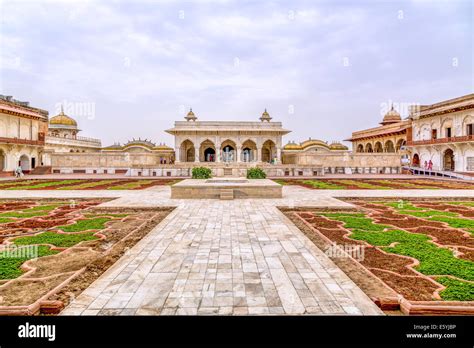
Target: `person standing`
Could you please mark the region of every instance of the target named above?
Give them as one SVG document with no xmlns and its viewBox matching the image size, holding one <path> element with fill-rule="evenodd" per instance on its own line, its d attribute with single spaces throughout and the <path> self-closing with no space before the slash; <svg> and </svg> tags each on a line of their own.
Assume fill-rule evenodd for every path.
<svg viewBox="0 0 474 348">
<path fill-rule="evenodd" d="M 23 175 L 21 166 L 20 165 L 16 168 L 15 173 L 15 177 L 17 178 L 21 178 Z"/>
</svg>

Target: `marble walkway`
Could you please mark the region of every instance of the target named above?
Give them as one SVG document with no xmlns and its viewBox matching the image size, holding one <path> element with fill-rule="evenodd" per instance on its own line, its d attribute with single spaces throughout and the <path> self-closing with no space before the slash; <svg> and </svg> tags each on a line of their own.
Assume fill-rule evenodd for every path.
<svg viewBox="0 0 474 348">
<path fill-rule="evenodd" d="M 170 187 L 155 187 L 140 191 L 0 191 L 0 198 L 54 197 L 59 198 L 104 197 L 117 198 L 102 205 L 107 206 L 176 206 L 176 209 L 80 295 L 63 311 L 62 315 L 171 315 L 202 314 L 206 315 L 289 314 L 342 314 L 383 315 L 381 311 L 339 268 L 278 210 L 277 206 L 306 206 L 351 207 L 351 204 L 341 201 L 338 197 L 474 197 L 474 190 L 352 190 L 316 191 L 300 187 L 284 186 L 284 197 L 280 199 L 251 199 L 227 201 L 211 200 L 170 200 Z"/>
</svg>

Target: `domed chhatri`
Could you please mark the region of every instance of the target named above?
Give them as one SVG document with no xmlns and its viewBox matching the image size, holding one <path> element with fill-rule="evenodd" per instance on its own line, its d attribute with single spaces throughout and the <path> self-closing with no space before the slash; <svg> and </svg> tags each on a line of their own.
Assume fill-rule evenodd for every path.
<svg viewBox="0 0 474 348">
<path fill-rule="evenodd" d="M 393 123 L 400 122 L 401 120 L 401 116 L 394 108 L 392 103 L 391 109 L 385 115 L 382 122 L 380 124 L 384 125 Z"/>
<path fill-rule="evenodd" d="M 332 142 L 329 147 L 332 150 L 336 150 L 347 151 L 348 149 L 348 147 L 339 142 Z"/>
<path fill-rule="evenodd" d="M 267 121 L 268 122 L 272 121 L 270 120 L 272 119 L 267 111 L 267 109 L 265 109 L 260 118 L 261 122 Z"/>
<path fill-rule="evenodd" d="M 196 121 L 197 119 L 197 118 L 193 112 L 191 107 L 190 110 L 186 116 L 185 119 L 188 121 Z"/>
<path fill-rule="evenodd" d="M 61 105 L 61 112 L 57 115 L 53 117 L 49 120 L 49 124 L 52 125 L 58 126 L 77 127 L 77 123 L 74 119 L 70 117 L 65 114 L 64 113 L 63 107 Z"/>
</svg>

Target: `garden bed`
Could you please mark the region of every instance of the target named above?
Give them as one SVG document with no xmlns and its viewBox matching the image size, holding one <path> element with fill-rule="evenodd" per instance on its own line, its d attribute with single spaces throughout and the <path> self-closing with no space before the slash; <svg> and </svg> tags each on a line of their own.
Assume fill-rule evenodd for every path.
<svg viewBox="0 0 474 348">
<path fill-rule="evenodd" d="M 0 211 L 10 222 L 0 222 L 0 233 L 2 240 L 0 247 L 0 315 L 13 315 L 56 314 L 75 297 L 85 289 L 130 248 L 134 245 L 171 212 L 172 208 L 146 209 L 130 208 L 105 208 L 97 206 L 102 200 L 75 200 L 73 205 L 69 202 L 55 200 L 17 201 L 0 201 Z"/>
<path fill-rule="evenodd" d="M 473 201 L 434 201 L 414 200 L 352 199 L 351 202 L 359 208 L 352 210 L 299 209 L 281 209 L 300 229 L 344 271 L 383 309 L 393 309 L 398 307 L 407 314 L 474 314 L 474 220 L 471 215 L 474 211 Z M 327 253 L 335 248 L 340 252 L 335 254 Z M 355 257 L 351 250 L 359 250 Z"/>
<path fill-rule="evenodd" d="M 171 185 L 179 181 L 176 179 L 66 179 L 56 180 L 34 179 L 23 179 L 17 180 L 0 181 L 0 190 L 140 190 L 156 186 Z"/>
<path fill-rule="evenodd" d="M 283 185 L 297 185 L 312 189 L 320 189 L 325 190 L 329 189 L 340 190 L 369 190 L 412 189 L 474 189 L 474 183 L 466 182 L 462 181 L 448 180 L 418 179 L 340 179 L 275 179 L 275 181 Z"/>
</svg>

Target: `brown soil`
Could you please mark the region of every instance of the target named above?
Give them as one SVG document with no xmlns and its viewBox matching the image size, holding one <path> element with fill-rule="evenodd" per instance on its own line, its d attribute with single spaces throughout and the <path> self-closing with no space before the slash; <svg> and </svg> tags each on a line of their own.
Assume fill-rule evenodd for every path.
<svg viewBox="0 0 474 348">
<path fill-rule="evenodd" d="M 59 275 L 50 279 L 42 280 L 36 280 L 20 279 L 14 280 L 7 285 L 0 287 L 0 305 L 3 306 L 7 305 L 10 306 L 22 306 L 29 305 L 35 302 L 36 300 L 45 295 L 52 289 L 60 284 L 70 276 L 70 274 L 65 275 Z"/>
<path fill-rule="evenodd" d="M 474 238 L 470 237 L 465 237 L 463 232 L 460 230 L 452 228 L 442 228 L 428 227 L 422 226 L 424 227 L 410 228 L 405 229 L 410 232 L 424 234 L 431 236 L 435 238 L 435 242 L 442 245 L 450 245 L 454 246 L 461 245 L 472 248 L 474 248 Z"/>
<path fill-rule="evenodd" d="M 463 254 L 458 255 L 459 258 L 468 260 L 474 262 L 474 251 L 473 249 L 469 249 L 462 247 L 457 247 L 458 251 Z"/>
<path fill-rule="evenodd" d="M 25 209 L 33 207 L 35 204 L 35 202 L 23 201 L 25 202 L 2 202 L 0 205 L 0 212 L 15 210 Z"/>
<path fill-rule="evenodd" d="M 50 276 L 50 275 L 77 271 L 84 267 L 89 263 L 96 259 L 101 253 L 86 249 L 73 248 L 70 251 L 59 254 L 53 255 L 32 260 L 27 263 L 30 267 L 36 268 L 35 271 L 28 275 L 28 278 L 38 278 Z"/>
<path fill-rule="evenodd" d="M 403 219 L 393 219 L 382 217 L 383 218 L 374 217 L 374 222 L 381 224 L 394 226 L 398 228 L 412 228 L 416 227 L 425 226 L 429 227 L 429 226 L 441 228 L 445 228 L 444 224 L 440 222 L 428 221 L 421 219 L 411 217 L 407 217 Z"/>
<path fill-rule="evenodd" d="M 413 264 L 412 260 L 392 254 L 386 254 L 376 248 L 372 247 L 367 247 L 364 251 L 364 260 L 359 263 L 368 268 L 378 268 L 395 272 L 401 275 L 416 275 L 418 274 L 406 266 Z"/>
<path fill-rule="evenodd" d="M 435 300 L 433 294 L 439 287 L 428 280 L 421 277 L 407 277 L 375 269 L 371 269 L 372 272 L 389 286 L 408 300 L 419 301 L 428 301 Z"/>
<path fill-rule="evenodd" d="M 3 228 L 0 232 L 10 232 L 12 229 L 21 228 L 44 229 L 66 224 L 70 220 L 67 218 L 51 220 L 44 220 L 36 218 L 32 218 L 23 221 L 17 222 L 7 223 L 2 226 Z"/>
<path fill-rule="evenodd" d="M 329 229 L 320 227 L 312 226 L 315 228 L 319 231 L 325 236 L 331 240 L 339 244 L 346 244 L 349 242 L 352 244 L 358 244 L 363 245 L 364 243 L 357 241 L 352 240 L 345 237 L 344 236 L 348 235 L 348 231 L 341 229 Z"/>
<path fill-rule="evenodd" d="M 311 224 L 318 227 L 329 228 L 337 228 L 343 225 L 343 223 L 341 222 L 328 219 L 324 218 L 324 217 L 312 215 L 311 217 L 304 213 L 297 213 L 297 214 Z"/>
</svg>

